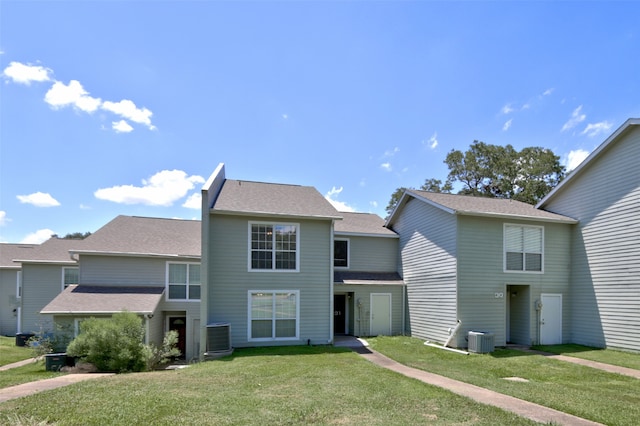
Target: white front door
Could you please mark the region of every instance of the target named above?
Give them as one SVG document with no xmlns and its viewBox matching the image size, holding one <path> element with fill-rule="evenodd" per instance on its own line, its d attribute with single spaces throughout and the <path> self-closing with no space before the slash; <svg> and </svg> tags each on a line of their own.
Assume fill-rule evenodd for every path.
<svg viewBox="0 0 640 426">
<path fill-rule="evenodd" d="M 542 309 L 540 315 L 540 344 L 551 345 L 562 343 L 562 294 L 541 294 Z"/>
<path fill-rule="evenodd" d="M 371 296 L 370 323 L 370 336 L 385 335 L 391 335 L 391 293 L 372 293 Z"/>
</svg>

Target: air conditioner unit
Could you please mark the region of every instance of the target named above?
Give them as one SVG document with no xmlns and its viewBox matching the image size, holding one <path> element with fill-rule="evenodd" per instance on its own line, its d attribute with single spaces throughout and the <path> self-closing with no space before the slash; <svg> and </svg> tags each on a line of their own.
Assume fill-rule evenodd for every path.
<svg viewBox="0 0 640 426">
<path fill-rule="evenodd" d="M 494 351 L 494 334 L 485 332 L 469 331 L 468 334 L 468 351 L 476 353 L 489 353 Z"/>
<path fill-rule="evenodd" d="M 231 336 L 230 323 L 224 322 L 218 322 L 218 323 L 207 324 L 207 336 L 205 358 L 216 358 L 229 355 L 234 351 L 231 344 Z"/>
</svg>

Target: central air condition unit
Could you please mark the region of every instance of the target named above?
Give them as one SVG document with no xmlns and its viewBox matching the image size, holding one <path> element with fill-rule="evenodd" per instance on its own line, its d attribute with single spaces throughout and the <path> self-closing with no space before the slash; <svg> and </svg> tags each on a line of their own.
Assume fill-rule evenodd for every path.
<svg viewBox="0 0 640 426">
<path fill-rule="evenodd" d="M 207 324 L 207 336 L 205 358 L 211 359 L 212 358 L 217 358 L 231 354 L 233 350 L 231 343 L 231 336 L 230 323 L 224 322 L 218 322 L 218 323 Z"/>
<path fill-rule="evenodd" d="M 468 348 L 469 352 L 480 353 L 489 353 L 494 351 L 494 335 L 495 334 L 491 333 L 472 331 L 468 331 Z"/>
</svg>

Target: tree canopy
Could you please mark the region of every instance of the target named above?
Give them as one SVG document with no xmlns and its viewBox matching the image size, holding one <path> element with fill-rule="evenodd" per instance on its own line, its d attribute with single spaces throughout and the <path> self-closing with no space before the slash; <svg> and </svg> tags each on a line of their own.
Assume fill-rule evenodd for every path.
<svg viewBox="0 0 640 426">
<path fill-rule="evenodd" d="M 501 146 L 488 144 L 475 140 L 467 151 L 451 150 L 443 161 L 449 167 L 449 173 L 444 183 L 439 179 L 429 178 L 419 189 L 428 191 L 452 193 L 455 182 L 463 185 L 457 194 L 513 199 L 531 204 L 535 204 L 547 194 L 565 177 L 566 169 L 560 163 L 560 158 L 549 149 L 538 147 L 528 147 L 518 151 L 511 145 Z M 386 211 L 391 214 L 405 189 L 398 188 L 392 195 Z"/>
</svg>

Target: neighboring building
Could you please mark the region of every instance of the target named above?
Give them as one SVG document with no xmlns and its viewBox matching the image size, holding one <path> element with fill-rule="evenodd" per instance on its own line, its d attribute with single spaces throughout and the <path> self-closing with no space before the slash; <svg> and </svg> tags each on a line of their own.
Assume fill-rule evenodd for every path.
<svg viewBox="0 0 640 426">
<path fill-rule="evenodd" d="M 207 352 L 215 352 L 212 341 L 219 336 L 213 327 L 222 323 L 229 329 L 233 347 L 274 345 L 331 344 L 335 334 L 389 334 L 402 332 L 402 283 L 396 272 L 395 254 L 398 237 L 383 227 L 383 221 L 375 216 L 339 213 L 314 187 L 243 181 L 226 179 L 224 165 L 220 164 L 206 184 L 202 193 L 202 300 L 201 313 L 204 323 L 201 340 L 207 339 Z"/>
<path fill-rule="evenodd" d="M 466 347 L 467 331 L 493 332 L 496 346 L 503 346 L 510 342 L 528 345 L 539 342 L 550 344 L 569 342 L 570 330 L 569 297 L 570 234 L 575 220 L 568 217 L 539 210 L 528 204 L 511 200 L 435 193 L 407 189 L 385 224 L 400 235 L 399 250 L 402 276 L 406 285 L 410 332 L 414 336 L 444 343 L 459 319 L 463 324 L 451 343 L 455 347 Z M 542 311 L 535 310 L 540 301 L 542 305 Z"/>
<path fill-rule="evenodd" d="M 567 304 L 571 312 L 570 342 L 599 347 L 615 347 L 640 351 L 640 119 L 629 119 L 608 138 L 576 169 L 536 206 L 539 208 L 572 217 L 579 221 L 571 237 L 571 297 Z"/>
<path fill-rule="evenodd" d="M 32 244 L 16 244 L 0 243 L 0 335 L 13 336 L 21 332 L 21 310 L 22 288 L 22 266 L 20 262 L 15 262 L 14 259 L 25 259 L 31 257 L 36 245 Z"/>
<path fill-rule="evenodd" d="M 70 248 L 70 257 L 77 260 L 79 267 L 78 285 L 69 287 L 41 310 L 41 314 L 53 316 L 57 325 L 72 329 L 77 334 L 80 322 L 87 317 L 108 317 L 117 312 L 127 310 L 138 314 L 144 319 L 147 343 L 161 344 L 164 334 L 169 330 L 179 331 L 178 347 L 187 359 L 197 357 L 199 352 L 200 306 L 200 221 L 123 216 L 119 216 L 85 239 L 83 245 Z"/>
</svg>

